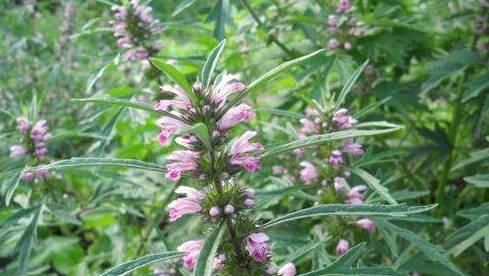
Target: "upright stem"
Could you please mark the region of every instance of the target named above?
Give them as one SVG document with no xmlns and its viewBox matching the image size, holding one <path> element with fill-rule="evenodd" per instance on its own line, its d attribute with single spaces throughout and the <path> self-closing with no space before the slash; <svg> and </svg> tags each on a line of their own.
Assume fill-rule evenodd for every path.
<svg viewBox="0 0 489 276">
<path fill-rule="evenodd" d="M 293 50 L 289 49 L 286 45 L 281 42 L 276 36 L 272 34 L 268 34 L 268 39 L 275 44 L 283 51 L 289 56 L 293 58 L 297 56 L 296 55 Z M 250 5 L 247 0 L 241 0 L 241 1 L 245 7 L 249 12 L 258 25 L 259 27 L 263 27 L 265 25 L 263 23 L 255 12 Z"/>
</svg>

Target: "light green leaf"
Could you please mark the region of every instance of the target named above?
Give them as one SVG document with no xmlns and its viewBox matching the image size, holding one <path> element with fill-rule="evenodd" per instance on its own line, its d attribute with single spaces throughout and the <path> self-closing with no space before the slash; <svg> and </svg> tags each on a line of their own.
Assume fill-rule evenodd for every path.
<svg viewBox="0 0 489 276">
<path fill-rule="evenodd" d="M 182 127 L 180 131 L 179 131 L 177 135 L 181 135 L 182 134 L 191 132 L 197 135 L 203 144 L 210 150 L 212 149 L 211 144 L 210 137 L 207 126 L 203 123 L 197 123 L 192 126 Z"/>
<path fill-rule="evenodd" d="M 448 253 L 453 255 L 458 256 L 468 248 L 484 237 L 489 235 L 489 215 L 485 215 L 479 217 L 468 224 L 460 228 L 449 236 L 447 238 L 447 247 L 449 247 Z"/>
<path fill-rule="evenodd" d="M 404 239 L 408 241 L 418 248 L 429 258 L 439 263 L 452 271 L 457 275 L 464 275 L 450 260 L 444 253 L 441 248 L 438 247 L 425 240 L 421 237 L 415 233 L 409 230 L 397 226 L 384 220 L 377 220 L 376 223 L 382 225 L 382 227 L 387 228 L 394 232 L 398 235 Z"/>
<path fill-rule="evenodd" d="M 366 182 L 369 187 L 375 191 L 390 204 L 398 204 L 398 202 L 389 194 L 389 190 L 381 184 L 379 180 L 363 169 L 355 168 L 351 171 L 361 178 Z"/>
<path fill-rule="evenodd" d="M 351 90 L 358 79 L 364 70 L 367 65 L 369 61 L 370 60 L 366 60 L 359 68 L 357 68 L 347 81 L 340 92 L 335 104 L 336 108 L 338 108 L 343 104 L 346 97 Z"/>
<path fill-rule="evenodd" d="M 172 14 L 172 17 L 174 17 L 179 14 L 186 9 L 193 5 L 196 1 L 197 0 L 183 0 L 185 1 L 181 1 L 179 5 L 177 6 Z"/>
<path fill-rule="evenodd" d="M 213 78 L 214 72 L 221 57 L 224 48 L 226 43 L 226 39 L 223 39 L 211 52 L 208 57 L 206 61 L 202 70 L 201 76 L 202 82 L 205 87 L 209 86 Z"/>
<path fill-rule="evenodd" d="M 489 158 L 489 148 L 480 150 L 470 153 L 470 157 L 461 161 L 453 167 L 451 169 L 452 172 L 469 165 L 483 160 Z"/>
<path fill-rule="evenodd" d="M 100 158 L 73 158 L 69 159 L 56 161 L 47 165 L 43 165 L 35 167 L 29 168 L 24 169 L 25 172 L 35 172 L 40 170 L 63 169 L 77 168 L 88 167 L 102 167 L 109 166 L 129 168 L 139 169 L 157 172 L 160 173 L 166 173 L 166 169 L 156 164 L 148 163 L 143 161 L 131 159 Z"/>
<path fill-rule="evenodd" d="M 402 217 L 418 213 L 422 213 L 435 208 L 437 204 L 422 206 L 407 206 L 406 204 L 392 205 L 379 205 L 367 204 L 359 205 L 337 204 L 326 204 L 312 207 L 296 211 L 270 221 L 264 224 L 263 227 L 266 228 L 280 224 L 301 219 L 322 216 L 334 215 L 343 216 L 379 216 L 398 217 Z"/>
<path fill-rule="evenodd" d="M 194 93 L 192 88 L 188 82 L 183 74 L 174 67 L 163 60 L 158 58 L 151 58 L 151 63 L 156 67 L 163 72 L 179 86 L 183 89 L 186 94 L 190 99 L 194 105 L 198 105 L 198 100 L 195 94 Z"/>
<path fill-rule="evenodd" d="M 18 266 L 19 275 L 24 275 L 28 267 L 28 264 L 33 246 L 36 239 L 36 231 L 39 220 L 41 216 L 41 213 L 43 209 L 43 205 L 40 205 L 35 212 L 30 222 L 27 227 L 24 231 L 20 239 L 17 243 L 15 247 L 14 251 L 19 253 L 19 268 Z"/>
<path fill-rule="evenodd" d="M 343 255 L 341 256 L 332 264 L 330 266 L 306 273 L 299 275 L 302 276 L 316 276 L 325 275 L 325 273 L 330 273 L 342 268 L 347 268 L 351 266 L 353 262 L 355 262 L 361 255 L 365 249 L 366 242 L 361 243 L 356 245 L 350 249 Z"/>
<path fill-rule="evenodd" d="M 138 259 L 127 262 L 112 268 L 101 275 L 102 276 L 121 276 L 147 265 L 157 262 L 177 258 L 182 256 L 182 253 L 178 252 L 163 252 L 165 253 L 160 253 L 146 256 L 138 258 Z"/>
<path fill-rule="evenodd" d="M 364 136 L 370 136 L 384 134 L 399 130 L 401 127 L 392 127 L 392 128 L 372 130 L 348 130 L 318 135 L 309 136 L 309 137 L 284 144 L 267 148 L 262 154 L 259 158 L 265 158 L 274 156 L 284 152 L 290 152 L 295 149 L 300 148 L 321 144 L 331 141 L 342 140 L 349 138 L 359 137 Z"/>
<path fill-rule="evenodd" d="M 476 174 L 478 175 L 464 177 L 464 181 L 468 182 L 467 183 L 475 185 L 475 187 L 482 188 L 489 188 L 489 174 Z"/>
<path fill-rule="evenodd" d="M 222 222 L 217 226 L 211 234 L 206 240 L 202 249 L 200 252 L 198 260 L 196 265 L 194 269 L 194 276 L 212 276 L 212 268 L 215 256 L 224 234 L 225 229 L 224 225 L 226 225 Z"/>
</svg>

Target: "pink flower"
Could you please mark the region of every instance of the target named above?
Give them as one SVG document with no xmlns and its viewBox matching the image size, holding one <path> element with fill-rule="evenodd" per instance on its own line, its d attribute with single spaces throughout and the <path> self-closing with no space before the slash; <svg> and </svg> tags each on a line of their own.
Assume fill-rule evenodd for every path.
<svg viewBox="0 0 489 276">
<path fill-rule="evenodd" d="M 171 136 L 179 130 L 184 124 L 184 123 L 176 119 L 169 117 L 163 117 L 158 120 L 161 130 L 158 136 L 159 143 L 162 145 L 166 145 L 169 141 Z"/>
<path fill-rule="evenodd" d="M 231 157 L 230 163 L 234 165 L 239 165 L 243 167 L 246 171 L 250 172 L 254 172 L 260 169 L 260 162 L 258 158 L 248 155 L 255 151 L 263 149 L 262 145 L 258 143 L 250 143 L 249 140 L 255 136 L 257 132 L 251 131 L 246 131 L 241 137 L 234 141 L 230 148 L 229 153 Z"/>
<path fill-rule="evenodd" d="M 330 39 L 328 43 L 328 47 L 331 49 L 335 49 L 339 47 L 340 46 L 340 42 L 337 39 L 333 38 L 331 39 Z"/>
<path fill-rule="evenodd" d="M 214 218 L 215 217 L 219 216 L 221 212 L 219 207 L 214 207 L 216 206 L 212 207 L 209 211 L 210 216 Z"/>
<path fill-rule="evenodd" d="M 163 93 L 169 93 L 175 95 L 174 99 L 163 99 L 158 101 L 155 106 L 155 111 L 167 111 L 171 108 L 184 110 L 189 109 L 193 106 L 191 100 L 183 90 L 179 87 L 173 87 L 168 85 L 164 85 L 160 87 Z"/>
<path fill-rule="evenodd" d="M 195 152 L 188 150 L 182 150 L 176 151 L 169 155 L 167 159 L 173 162 L 167 164 L 166 167 L 168 171 L 166 177 L 171 180 L 176 181 L 180 179 L 182 172 L 188 171 L 192 171 L 197 170 L 198 166 L 196 159 L 201 155 L 197 152 Z"/>
<path fill-rule="evenodd" d="M 229 204 L 227 204 L 224 208 L 224 213 L 228 215 L 230 215 L 234 213 L 235 211 L 235 209 L 233 205 Z"/>
<path fill-rule="evenodd" d="M 283 267 L 278 270 L 278 275 L 285 276 L 295 276 L 296 274 L 296 269 L 294 264 L 292 263 L 288 263 L 283 266 Z"/>
<path fill-rule="evenodd" d="M 294 152 L 292 153 L 296 154 L 297 157 L 300 158 L 304 157 L 305 153 L 305 148 L 298 148 L 292 151 Z"/>
<path fill-rule="evenodd" d="M 34 178 L 34 174 L 31 172 L 22 172 L 20 176 L 23 181 L 29 182 L 33 180 Z"/>
<path fill-rule="evenodd" d="M 37 122 L 36 123 L 32 128 L 31 133 L 31 137 L 34 141 L 35 143 L 45 141 L 49 136 L 48 130 L 49 131 L 46 120 L 41 120 Z"/>
<path fill-rule="evenodd" d="M 300 130 L 300 132 L 305 134 L 314 133 L 318 133 L 319 131 L 319 129 L 317 125 L 312 121 L 306 118 L 304 118 L 300 120 L 300 122 L 302 126 Z"/>
<path fill-rule="evenodd" d="M 334 112 L 332 121 L 339 127 L 342 128 L 350 128 L 354 126 L 357 122 L 354 118 L 348 115 L 348 110 L 344 108 L 342 108 Z"/>
<path fill-rule="evenodd" d="M 30 128 L 30 123 L 27 118 L 23 117 L 19 117 L 16 119 L 18 126 L 19 130 L 21 133 L 22 134 L 27 134 Z"/>
<path fill-rule="evenodd" d="M 375 225 L 373 221 L 370 219 L 366 218 L 355 221 L 355 224 L 362 228 L 366 230 L 370 233 L 373 233 L 375 229 Z"/>
<path fill-rule="evenodd" d="M 272 165 L 272 170 L 274 174 L 283 174 L 287 172 L 287 169 L 282 166 L 278 165 L 274 165 L 273 167 Z"/>
<path fill-rule="evenodd" d="M 336 15 L 329 15 L 328 20 L 328 25 L 331 27 L 336 27 L 338 19 Z"/>
<path fill-rule="evenodd" d="M 360 185 L 353 187 L 349 192 L 345 201 L 345 203 L 355 205 L 359 205 L 364 203 L 364 192 L 366 191 L 367 187 L 364 185 Z"/>
<path fill-rule="evenodd" d="M 36 178 L 39 179 L 47 179 L 49 176 L 49 171 L 47 169 L 43 169 L 38 171 L 37 171 L 35 175 Z"/>
<path fill-rule="evenodd" d="M 341 165 L 343 163 L 343 159 L 341 151 L 337 150 L 333 150 L 331 154 L 328 161 L 334 167 Z"/>
<path fill-rule="evenodd" d="M 364 152 L 361 144 L 353 142 L 353 139 L 347 139 L 345 142 L 344 146 L 342 151 L 348 153 L 359 156 L 364 154 Z"/>
<path fill-rule="evenodd" d="M 20 145 L 15 145 L 10 147 L 10 158 L 15 159 L 20 157 L 26 154 L 27 153 L 27 149 L 24 146 Z"/>
<path fill-rule="evenodd" d="M 349 42 L 345 42 L 343 45 L 344 49 L 348 50 L 352 49 L 352 44 Z"/>
<path fill-rule="evenodd" d="M 338 7 L 338 12 L 342 12 L 343 13 L 348 11 L 351 7 L 351 5 L 350 0 L 340 0 Z"/>
<path fill-rule="evenodd" d="M 337 256 L 341 256 L 345 254 L 349 249 L 349 244 L 347 240 L 341 239 L 340 239 L 336 247 L 336 254 Z"/>
<path fill-rule="evenodd" d="M 197 262 L 198 257 L 202 249 L 204 244 L 204 240 L 190 240 L 177 247 L 177 251 L 185 253 L 182 259 L 184 267 L 189 270 L 193 270 Z"/>
<path fill-rule="evenodd" d="M 318 173 L 314 165 L 306 161 L 304 161 L 299 164 L 304 168 L 300 171 L 300 176 L 301 180 L 305 182 L 306 184 L 310 184 L 317 180 L 318 176 Z"/>
<path fill-rule="evenodd" d="M 241 122 L 242 122 L 254 119 L 256 115 L 254 112 L 250 111 L 251 107 L 243 103 L 239 105 L 228 110 L 222 117 L 219 121 L 219 123 L 218 121 L 219 129 L 224 130 L 228 129 Z"/>
<path fill-rule="evenodd" d="M 224 267 L 225 262 L 227 259 L 226 254 L 220 254 L 215 258 L 214 259 L 212 267 L 212 270 L 215 271 L 219 270 L 223 267 Z"/>
<path fill-rule="evenodd" d="M 185 186 L 180 186 L 175 192 L 178 194 L 186 194 L 186 198 L 179 198 L 170 203 L 168 206 L 170 208 L 169 217 L 170 222 L 173 222 L 180 218 L 186 214 L 190 214 L 199 213 L 202 209 L 201 202 L 205 195 L 193 188 Z"/>
<path fill-rule="evenodd" d="M 247 245 L 246 243 L 246 248 L 250 256 L 257 262 L 262 262 L 260 263 L 266 262 L 271 249 L 267 242 L 269 238 L 265 233 L 259 232 L 261 233 L 254 233 L 249 235 L 246 239 Z"/>
<path fill-rule="evenodd" d="M 340 177 L 335 177 L 334 180 L 334 186 L 336 191 L 339 191 L 347 187 L 347 183 L 345 179 L 346 178 Z"/>
<path fill-rule="evenodd" d="M 229 74 L 224 73 L 220 78 L 217 83 L 213 88 L 211 92 L 210 98 L 212 103 L 217 104 L 220 108 L 226 101 L 228 96 L 234 93 L 237 93 L 245 90 L 246 86 L 242 83 L 238 81 L 236 76 Z"/>
<path fill-rule="evenodd" d="M 189 149 L 193 148 L 193 144 L 199 140 L 194 136 L 192 135 L 186 135 L 184 136 L 182 138 L 182 136 L 175 138 L 175 142 L 180 145 L 184 147 Z"/>
</svg>

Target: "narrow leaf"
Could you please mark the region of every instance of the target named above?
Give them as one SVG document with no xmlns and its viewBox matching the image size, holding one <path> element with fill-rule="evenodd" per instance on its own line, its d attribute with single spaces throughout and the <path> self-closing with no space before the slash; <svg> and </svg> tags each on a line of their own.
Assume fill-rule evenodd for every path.
<svg viewBox="0 0 489 276">
<path fill-rule="evenodd" d="M 146 256 L 124 263 L 112 268 L 101 275 L 102 276 L 121 276 L 147 265 L 157 262 L 167 260 L 173 259 L 182 256 L 182 253 L 178 252 L 163 252 L 165 253 L 160 253 Z"/>
<path fill-rule="evenodd" d="M 194 276 L 212 276 L 212 268 L 215 256 L 222 239 L 224 235 L 224 229 L 225 231 L 224 223 L 220 223 L 216 228 L 206 240 L 202 249 L 200 252 L 198 260 L 196 265 L 194 269 Z"/>
<path fill-rule="evenodd" d="M 202 70 L 201 76 L 202 82 L 205 87 L 209 86 L 212 80 L 214 73 L 216 67 L 221 57 L 226 41 L 224 38 L 211 52 L 208 57 L 206 61 Z"/>
<path fill-rule="evenodd" d="M 398 202 L 389 194 L 389 190 L 385 187 L 381 185 L 380 180 L 379 180 L 363 169 L 355 168 L 351 171 L 361 178 L 367 183 L 369 187 L 375 191 L 390 204 L 398 204 Z"/>
<path fill-rule="evenodd" d="M 367 65 L 369 61 L 370 60 L 366 60 L 360 67 L 355 70 L 341 90 L 335 104 L 338 109 L 343 103 L 346 97 L 351 90 L 358 79 L 364 70 Z"/>
<path fill-rule="evenodd" d="M 191 100 L 194 105 L 197 105 L 198 101 L 196 96 L 193 91 L 192 88 L 188 82 L 183 74 L 174 67 L 163 60 L 158 58 L 151 58 L 151 62 L 152 64 L 163 72 L 179 86 L 183 89 L 186 94 Z"/>
</svg>

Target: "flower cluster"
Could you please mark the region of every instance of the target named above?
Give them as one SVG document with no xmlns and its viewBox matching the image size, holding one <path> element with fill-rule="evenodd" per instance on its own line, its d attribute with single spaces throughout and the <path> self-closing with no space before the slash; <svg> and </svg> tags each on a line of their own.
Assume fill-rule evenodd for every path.
<svg viewBox="0 0 489 276">
<path fill-rule="evenodd" d="M 32 156 L 39 162 L 46 161 L 46 157 L 48 153 L 48 150 L 45 143 L 50 139 L 51 135 L 48 128 L 46 120 L 40 120 L 33 124 L 25 117 L 17 117 L 18 130 L 23 137 L 22 144 L 10 146 L 10 158 L 15 159 L 28 155 Z M 46 170 L 40 170 L 35 173 L 27 172 L 22 172 L 21 178 L 25 181 L 31 181 L 35 179 L 47 179 L 50 173 Z"/>
<path fill-rule="evenodd" d="M 316 185 L 321 188 L 319 192 L 320 195 L 325 194 L 324 200 L 329 203 L 339 202 L 355 205 L 364 204 L 367 186 L 363 185 L 349 186 L 347 179 L 350 175 L 349 168 L 349 161 L 353 158 L 365 154 L 362 145 L 356 141 L 350 138 L 343 141 L 333 142 L 327 145 L 314 148 L 309 152 L 303 149 L 295 151 L 296 156 L 299 160 L 298 174 L 297 178 L 307 185 Z M 323 110 L 307 108 L 305 113 L 305 117 L 300 120 L 301 127 L 298 131 L 299 138 L 303 139 L 309 136 L 329 133 L 338 131 L 355 129 L 358 122 L 350 113 L 348 109 L 342 108 L 334 109 L 328 112 Z M 370 233 L 374 232 L 375 227 L 373 221 L 367 218 L 363 218 L 352 223 Z M 273 173 L 295 180 L 295 176 L 290 176 L 290 169 L 277 165 L 273 169 Z M 349 243 L 345 240 L 340 240 L 336 249 L 337 256 L 343 255 L 349 248 Z"/>
<path fill-rule="evenodd" d="M 269 261 L 272 250 L 268 237 L 244 211 L 255 207 L 255 193 L 253 189 L 237 181 L 234 176 L 243 171 L 252 173 L 260 170 L 261 164 L 257 154 L 263 149 L 262 145 L 252 141 L 258 132 L 246 131 L 241 136 L 233 138 L 230 130 L 238 124 L 254 119 L 256 115 L 249 105 L 228 100 L 237 94 L 244 93 L 246 87 L 236 76 L 223 72 L 207 87 L 200 83 L 195 83 L 188 92 L 183 87 L 161 86 L 162 95 L 155 105 L 155 110 L 164 114 L 158 121 L 161 130 L 157 139 L 163 147 L 173 140 L 185 149 L 173 151 L 168 157 L 166 165 L 167 172 L 166 177 L 172 181 L 177 181 L 184 177 L 191 177 L 198 180 L 203 185 L 201 189 L 184 186 L 178 188 L 175 193 L 183 195 L 169 204 L 169 221 L 174 222 L 186 215 L 200 215 L 213 226 L 225 222 L 228 246 L 222 245 L 213 265 L 213 269 L 223 272 L 227 269 L 235 271 L 237 264 L 247 264 L 237 266 L 245 272 L 259 270 L 265 271 L 271 267 Z M 184 243 L 176 249 L 184 254 L 182 261 L 185 268 L 193 271 L 203 245 L 203 240 L 192 240 Z M 281 275 L 293 275 L 290 264 L 281 271 Z M 197 125 L 205 126 L 205 130 L 200 132 L 188 130 Z M 202 133 L 207 133 L 208 138 L 202 137 Z"/>
<path fill-rule="evenodd" d="M 154 19 L 151 8 L 143 5 L 139 0 L 131 0 L 128 5 L 122 6 L 116 5 L 112 7 L 114 14 L 115 20 L 111 22 L 113 33 L 117 40 L 117 46 L 120 48 L 125 50 L 124 56 L 128 61 L 141 60 L 145 60 L 159 52 L 162 48 L 162 43 L 155 41 L 155 34 L 160 33 L 162 30 L 158 20 Z"/>
<path fill-rule="evenodd" d="M 352 41 L 355 37 L 361 37 L 365 35 L 365 31 L 364 29 L 353 14 L 352 10 L 352 6 L 350 0 L 340 0 L 336 13 L 329 15 L 327 22 L 328 27 L 327 30 L 332 37 L 328 42 L 328 47 L 331 49 L 338 49 L 341 47 L 346 50 L 350 50 L 353 46 Z"/>
</svg>

